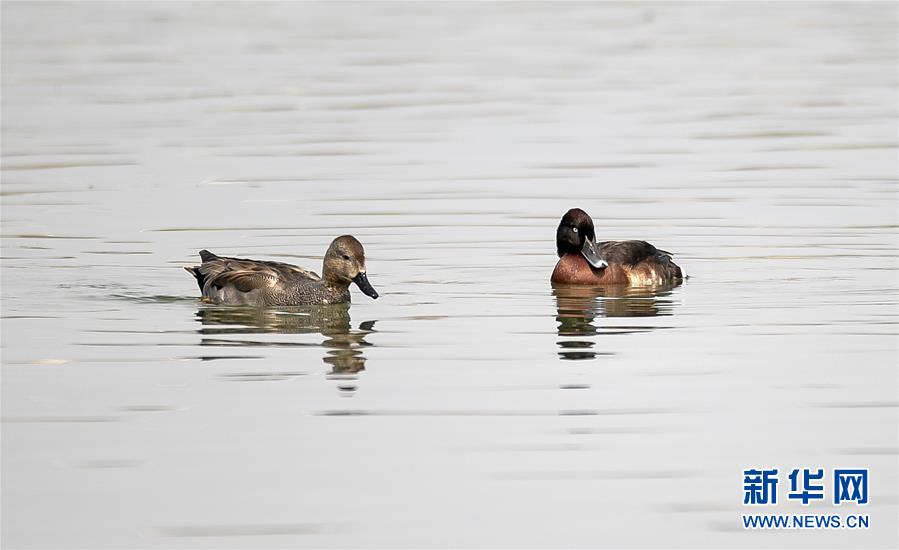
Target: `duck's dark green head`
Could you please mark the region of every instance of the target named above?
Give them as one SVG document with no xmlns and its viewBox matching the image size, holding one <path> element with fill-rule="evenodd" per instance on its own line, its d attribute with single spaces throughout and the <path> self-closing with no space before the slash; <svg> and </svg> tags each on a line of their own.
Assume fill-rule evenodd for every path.
<svg viewBox="0 0 899 550">
<path fill-rule="evenodd" d="M 556 237 L 557 253 L 559 257 L 569 254 L 581 254 L 594 268 L 601 269 L 607 267 L 607 263 L 601 258 L 595 245 L 596 241 L 594 224 L 590 216 L 584 211 L 578 208 L 573 208 L 566 212 L 559 224 Z"/>
</svg>

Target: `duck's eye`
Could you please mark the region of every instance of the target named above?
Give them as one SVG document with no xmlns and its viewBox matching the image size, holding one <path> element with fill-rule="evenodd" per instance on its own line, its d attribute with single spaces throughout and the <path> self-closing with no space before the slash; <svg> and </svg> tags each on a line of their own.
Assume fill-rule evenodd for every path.
<svg viewBox="0 0 899 550">
<path fill-rule="evenodd" d="M 344 254 L 342 257 L 344 260 L 349 260 L 350 258 L 349 256 Z"/>
<path fill-rule="evenodd" d="M 577 227 L 572 227 L 572 231 L 575 233 L 579 232 L 578 231 Z"/>
</svg>

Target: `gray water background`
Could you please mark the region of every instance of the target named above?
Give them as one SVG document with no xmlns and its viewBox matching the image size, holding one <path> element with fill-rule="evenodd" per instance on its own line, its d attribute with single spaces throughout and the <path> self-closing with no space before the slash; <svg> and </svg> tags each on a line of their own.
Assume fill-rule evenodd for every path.
<svg viewBox="0 0 899 550">
<path fill-rule="evenodd" d="M 897 160 L 897 5 L 893 3 L 541 3 L 91 3 L 2 3 L 2 543 L 4 547 L 897 547 L 897 294 L 899 287 Z M 296 263 L 316 270 L 332 237 L 352 232 L 367 248 L 369 278 L 382 297 L 374 302 L 355 290 L 348 319 L 346 310 L 249 312 L 200 305 L 194 281 L 180 267 L 196 263 L 198 249 Z M 650 292 L 552 290 L 555 224 L 574 205 L 592 213 L 602 239 L 642 238 L 672 252 L 691 279 L 682 286 Z M 789 468 L 870 467 L 869 531 L 749 532 L 741 528 L 743 468 L 780 467 L 782 503 L 764 513 L 852 513 L 821 502 L 805 509 L 785 498 Z"/>
</svg>

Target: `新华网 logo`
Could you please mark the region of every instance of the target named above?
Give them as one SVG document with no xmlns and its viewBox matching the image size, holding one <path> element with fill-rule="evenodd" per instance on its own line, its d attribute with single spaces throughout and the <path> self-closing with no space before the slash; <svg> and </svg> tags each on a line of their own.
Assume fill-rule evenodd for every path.
<svg viewBox="0 0 899 550">
<path fill-rule="evenodd" d="M 774 506 L 778 504 L 779 494 L 784 494 L 787 501 L 798 501 L 803 507 L 818 502 L 838 506 L 845 504 L 864 505 L 869 503 L 868 468 L 834 468 L 830 474 L 823 468 L 794 468 L 784 477 L 782 485 L 779 468 L 752 468 L 743 470 L 743 505 L 757 507 Z M 869 515 L 809 514 L 744 514 L 742 518 L 745 529 L 868 529 L 870 520 Z"/>
</svg>

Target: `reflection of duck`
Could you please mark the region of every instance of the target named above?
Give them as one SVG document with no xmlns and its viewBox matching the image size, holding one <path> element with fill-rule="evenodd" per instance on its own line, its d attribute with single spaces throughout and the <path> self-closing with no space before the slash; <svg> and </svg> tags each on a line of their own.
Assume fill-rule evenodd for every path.
<svg viewBox="0 0 899 550">
<path fill-rule="evenodd" d="M 348 234 L 334 239 L 328 249 L 323 260 L 322 278 L 311 271 L 289 264 L 218 256 L 206 250 L 200 251 L 202 265 L 184 268 L 196 277 L 204 300 L 218 304 L 264 306 L 285 306 L 350 303 L 349 284 L 354 283 L 367 295 L 375 299 L 379 296 L 367 280 L 364 251 L 360 242 Z"/>
<path fill-rule="evenodd" d="M 320 333 L 324 335 L 335 333 L 347 333 L 350 329 L 349 304 L 335 304 L 324 306 L 287 306 L 274 309 L 239 306 L 227 307 L 205 307 L 198 310 L 197 317 L 204 327 L 201 332 L 205 334 L 255 334 L 272 333 L 299 334 Z"/>
<path fill-rule="evenodd" d="M 354 373 L 364 370 L 366 360 L 361 349 L 370 345 L 364 338 L 374 330 L 375 321 L 367 321 L 360 324 L 358 332 L 351 329 L 348 303 L 323 306 L 299 306 L 263 309 L 252 307 L 206 307 L 197 311 L 197 317 L 204 327 L 200 331 L 202 335 L 281 334 L 308 334 L 319 333 L 327 338 L 320 345 L 328 350 L 322 360 L 333 368 L 329 374 Z M 204 338 L 200 345 L 273 346 L 291 345 L 282 343 Z"/>
<path fill-rule="evenodd" d="M 605 317 L 646 317 L 671 314 L 672 301 L 666 298 L 678 284 L 637 287 L 622 285 L 590 286 L 576 285 L 553 285 L 553 293 L 556 298 L 559 311 L 577 312 L 579 314 L 590 315 L 590 321 L 597 315 Z"/>
<path fill-rule="evenodd" d="M 673 301 L 667 298 L 676 284 L 651 287 L 635 287 L 623 285 L 592 286 L 572 285 L 552 285 L 557 307 L 558 336 L 579 338 L 559 340 L 558 344 L 563 350 L 559 355 L 564 359 L 591 359 L 600 354 L 592 350 L 596 342 L 582 338 L 597 336 L 600 331 L 594 323 L 596 317 L 647 317 L 665 315 L 671 315 Z M 651 330 L 651 327 L 614 327 L 615 333 Z"/>
<path fill-rule="evenodd" d="M 322 345 L 329 349 L 323 361 L 332 366 L 332 371 L 328 374 L 352 374 L 364 370 L 366 360 L 361 349 L 372 345 L 365 341 L 365 337 L 374 330 L 375 321 L 369 321 L 361 324 L 358 332 L 348 332 L 330 334 L 328 339 Z M 347 387 L 346 389 L 356 389 Z"/>
<path fill-rule="evenodd" d="M 658 249 L 644 241 L 612 241 L 596 242 L 595 230 L 591 217 L 581 209 L 575 208 L 570 210 L 563 216 L 557 229 L 556 242 L 559 259 L 551 276 L 551 281 L 557 283 L 591 285 L 618 284 L 643 285 L 648 286 L 680 282 L 683 278 L 681 270 L 671 259 L 671 254 Z"/>
</svg>

